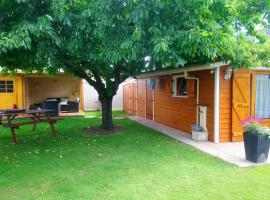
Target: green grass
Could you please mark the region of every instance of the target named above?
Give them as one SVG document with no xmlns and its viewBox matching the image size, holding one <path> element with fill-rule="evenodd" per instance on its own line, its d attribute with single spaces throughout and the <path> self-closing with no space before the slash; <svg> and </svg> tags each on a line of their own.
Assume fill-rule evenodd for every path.
<svg viewBox="0 0 270 200">
<path fill-rule="evenodd" d="M 91 200 L 175 200 L 232 199 L 270 199 L 270 165 L 242 169 L 205 154 L 187 145 L 178 142 L 151 129 L 142 126 L 127 119 L 119 119 L 115 122 L 126 129 L 114 135 L 96 136 L 83 134 L 82 127 L 96 125 L 100 122 L 100 118 L 96 118 L 68 118 L 57 123 L 57 128 L 59 132 L 57 139 L 52 139 L 50 130 L 47 125 L 39 125 L 35 133 L 31 133 L 31 126 L 26 126 L 17 131 L 20 143 L 19 145 L 12 145 L 9 129 L 0 128 L 0 200 L 38 200 L 42 199 L 51 200 L 78 200 L 82 199 Z M 100 116 L 100 113 L 91 113 L 86 116 Z M 114 113 L 121 116 L 126 114 L 119 112 Z"/>
</svg>

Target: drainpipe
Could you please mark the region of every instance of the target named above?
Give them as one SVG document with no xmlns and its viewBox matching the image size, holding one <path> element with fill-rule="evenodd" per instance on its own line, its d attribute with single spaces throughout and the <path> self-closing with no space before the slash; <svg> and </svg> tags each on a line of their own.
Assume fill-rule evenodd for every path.
<svg viewBox="0 0 270 200">
<path fill-rule="evenodd" d="M 196 94 L 197 92 L 196 97 L 196 105 L 197 103 L 196 108 L 196 124 L 199 125 L 199 106 L 198 108 L 199 102 L 199 94 L 200 96 L 199 91 L 199 86 L 200 86 L 199 82 L 199 78 L 192 77 L 188 77 L 188 74 L 186 70 L 184 74 L 185 75 L 185 79 L 197 80 L 196 81 L 197 86 L 196 89 L 197 87 L 196 91 L 197 89 Z"/>
<path fill-rule="evenodd" d="M 215 79 L 214 96 L 214 141 L 215 143 L 219 143 L 219 115 L 220 97 L 220 67 L 216 67 L 215 72 Z"/>
</svg>

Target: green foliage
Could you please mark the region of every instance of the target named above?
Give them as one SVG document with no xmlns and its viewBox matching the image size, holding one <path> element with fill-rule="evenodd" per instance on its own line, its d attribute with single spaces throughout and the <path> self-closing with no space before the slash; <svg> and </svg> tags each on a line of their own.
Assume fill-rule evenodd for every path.
<svg viewBox="0 0 270 200">
<path fill-rule="evenodd" d="M 0 64 L 5 70 L 14 71 L 21 69 L 28 72 L 33 70 L 54 73 L 61 69 L 86 79 L 89 83 L 95 87 L 101 96 L 113 96 L 121 82 L 130 76 L 136 76 L 143 71 L 171 67 L 180 67 L 190 63 L 210 62 L 217 60 L 231 61 L 233 67 L 251 67 L 261 65 L 268 66 L 270 57 L 269 44 L 269 39 L 266 33 L 269 17 L 269 2 L 261 0 L 132 0 L 45 0 L 41 1 L 31 0 L 16 0 L 12 1 L 2 0 L 0 4 Z"/>
<path fill-rule="evenodd" d="M 257 123 L 252 123 L 254 124 L 250 124 L 245 127 L 245 132 L 246 132 L 253 135 L 263 135 L 270 136 L 270 128 L 266 126 L 261 126 L 261 125 Z"/>
<path fill-rule="evenodd" d="M 248 124 L 245 128 L 245 132 L 249 132 L 247 133 L 255 135 L 260 135 L 261 134 L 260 131 L 260 126 L 261 128 L 260 124 L 256 123 L 250 123 L 252 124 Z"/>
<path fill-rule="evenodd" d="M 270 136 L 270 128 L 266 126 L 264 126 L 264 120 L 259 118 L 253 117 L 249 117 L 244 120 L 243 119 L 242 123 L 241 123 L 244 129 L 244 132 L 254 135 L 263 135 Z"/>
<path fill-rule="evenodd" d="M 262 127 L 260 129 L 260 134 L 270 136 L 270 128 L 266 126 Z"/>
</svg>

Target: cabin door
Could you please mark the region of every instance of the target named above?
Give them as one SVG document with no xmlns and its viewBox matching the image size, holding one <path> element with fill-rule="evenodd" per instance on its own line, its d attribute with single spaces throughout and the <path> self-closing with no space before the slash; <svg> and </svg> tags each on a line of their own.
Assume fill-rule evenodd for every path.
<svg viewBox="0 0 270 200">
<path fill-rule="evenodd" d="M 150 120 L 153 120 L 153 102 L 154 104 L 153 97 L 153 92 L 150 88 L 150 80 L 146 80 L 146 118 Z"/>
<path fill-rule="evenodd" d="M 233 80 L 233 84 L 232 113 L 232 141 L 242 141 L 243 139 L 243 129 L 241 125 L 241 122 L 250 115 L 250 73 L 247 71 L 240 70 L 234 74 Z"/>
</svg>

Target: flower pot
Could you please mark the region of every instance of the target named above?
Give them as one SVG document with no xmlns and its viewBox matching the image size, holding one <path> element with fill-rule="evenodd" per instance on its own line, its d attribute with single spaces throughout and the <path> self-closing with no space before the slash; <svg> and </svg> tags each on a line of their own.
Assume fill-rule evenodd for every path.
<svg viewBox="0 0 270 200">
<path fill-rule="evenodd" d="M 264 162 L 268 159 L 268 155 L 270 146 L 270 141 L 269 136 L 263 135 L 257 135 L 251 134 L 247 132 L 244 132 L 243 137 L 244 135 L 244 144 L 245 148 L 246 160 L 248 160 L 256 163 L 260 163 Z"/>
</svg>

